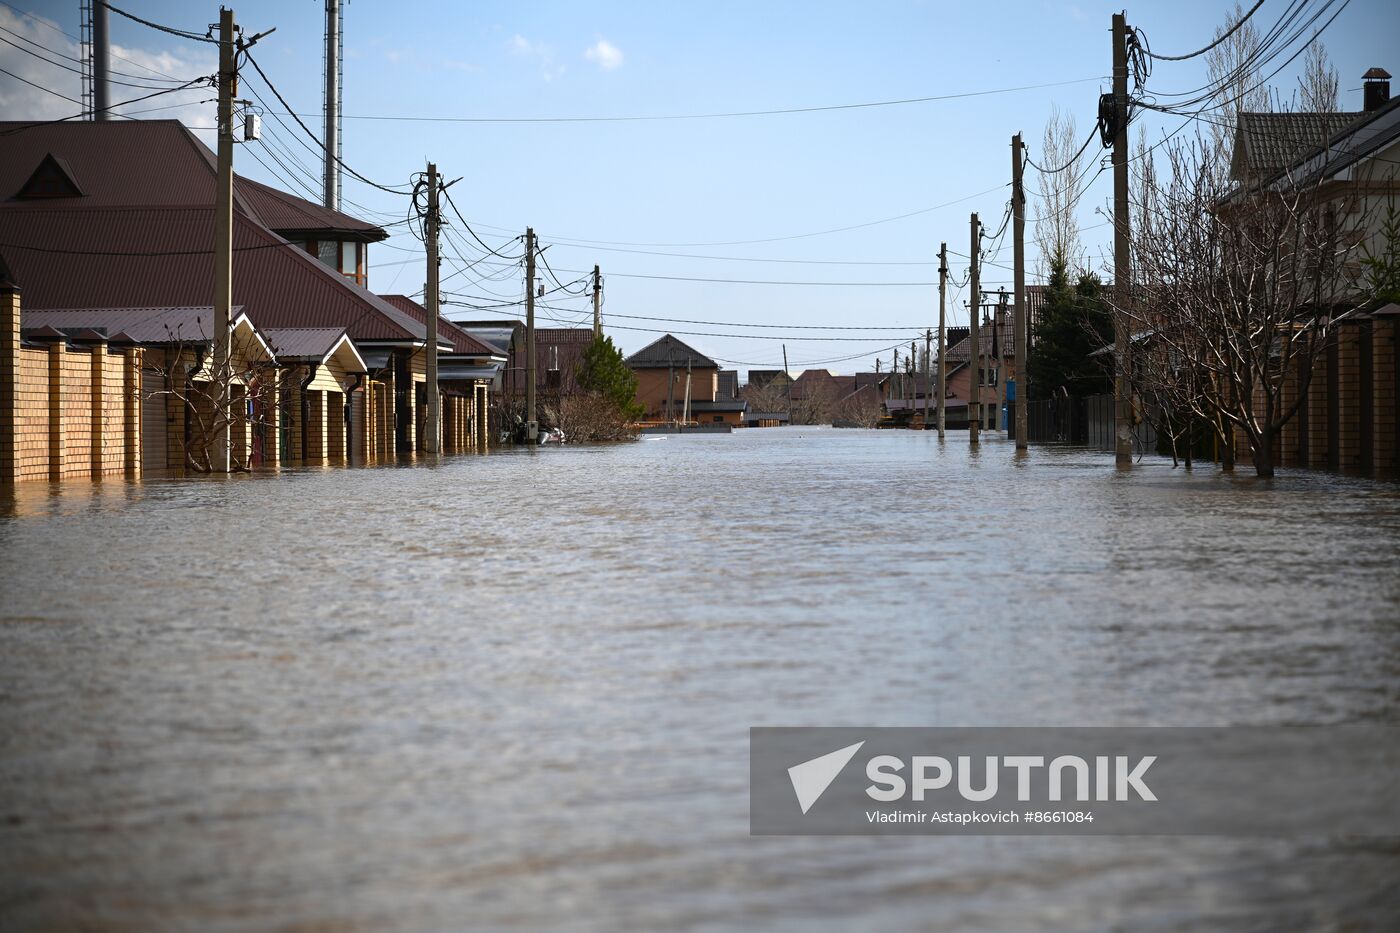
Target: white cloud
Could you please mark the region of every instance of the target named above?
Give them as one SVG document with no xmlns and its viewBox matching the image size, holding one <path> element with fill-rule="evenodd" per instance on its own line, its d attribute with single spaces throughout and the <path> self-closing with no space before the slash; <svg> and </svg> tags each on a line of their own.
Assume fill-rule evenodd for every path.
<svg viewBox="0 0 1400 933">
<path fill-rule="evenodd" d="M 614 70 L 621 67 L 624 61 L 624 55 L 618 47 L 601 36 L 594 45 L 586 49 L 584 53 L 585 59 L 596 64 L 603 70 Z"/>
<path fill-rule="evenodd" d="M 70 117 L 80 111 L 83 89 L 80 75 L 28 55 L 12 45 L 0 44 L 0 67 L 39 87 L 5 77 L 0 79 L 0 110 L 8 120 L 52 120 Z M 132 101 L 172 84 L 162 76 L 171 76 L 184 80 L 214 73 L 217 69 L 216 56 L 159 51 L 153 52 L 113 44 L 111 53 L 112 82 L 109 91 L 113 102 Z M 125 113 L 151 119 L 178 119 L 192 127 L 213 127 L 215 118 L 215 104 L 203 102 L 215 93 L 208 86 L 188 89 L 113 108 L 115 113 Z M 0 27 L 60 54 L 80 58 L 80 47 L 61 33 L 44 25 L 48 20 L 17 16 L 0 6 Z M 213 131 L 198 132 L 207 143 L 214 143 Z M 31 46 L 49 58 L 57 58 Z"/>
<path fill-rule="evenodd" d="M 565 74 L 566 66 L 557 63 L 552 47 L 547 44 L 529 40 L 519 34 L 515 34 L 506 44 L 508 50 L 517 55 L 536 61 L 540 69 L 540 76 L 546 83 Z"/>
</svg>

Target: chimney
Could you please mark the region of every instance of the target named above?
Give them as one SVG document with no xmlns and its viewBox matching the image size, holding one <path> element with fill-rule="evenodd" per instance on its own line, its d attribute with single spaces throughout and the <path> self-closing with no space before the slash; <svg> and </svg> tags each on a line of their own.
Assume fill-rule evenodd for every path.
<svg viewBox="0 0 1400 933">
<path fill-rule="evenodd" d="M 1363 91 L 1364 111 L 1369 113 L 1378 110 L 1387 104 L 1390 99 L 1390 74 L 1382 68 L 1372 67 L 1363 76 Z"/>
</svg>

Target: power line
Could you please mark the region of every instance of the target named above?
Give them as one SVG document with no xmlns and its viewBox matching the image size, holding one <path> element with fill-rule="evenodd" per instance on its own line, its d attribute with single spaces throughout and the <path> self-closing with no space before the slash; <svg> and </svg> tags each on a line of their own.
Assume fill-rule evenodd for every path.
<svg viewBox="0 0 1400 933">
<path fill-rule="evenodd" d="M 1181 55 L 1163 55 L 1151 52 L 1150 47 L 1145 49 L 1147 55 L 1152 58 L 1163 61 L 1184 61 L 1205 54 L 1228 39 L 1247 22 L 1250 18 L 1263 4 L 1264 0 L 1258 0 L 1255 4 L 1231 27 L 1207 46 L 1192 52 Z"/>
<path fill-rule="evenodd" d="M 376 115 L 345 115 L 344 119 L 408 122 L 525 124 L 532 123 L 577 123 L 644 122 L 713 119 L 783 115 L 898 106 L 1034 90 L 1105 80 L 1102 75 L 1077 79 L 1014 87 L 901 99 L 845 104 L 763 110 L 663 115 L 539 117 L 467 117 Z"/>
<path fill-rule="evenodd" d="M 194 32 L 183 30 L 153 22 L 134 15 L 101 0 L 93 0 L 94 3 L 100 4 L 112 12 L 138 23 L 158 31 L 195 41 L 217 44 L 218 40 L 207 34 L 203 35 Z"/>
<path fill-rule="evenodd" d="M 301 128 L 327 155 L 347 172 L 362 182 L 385 192 L 406 197 L 410 192 L 377 183 L 360 174 L 348 165 L 337 155 L 328 151 L 324 143 L 292 112 L 291 115 Z M 253 67 L 264 83 L 282 105 L 289 113 L 291 108 L 261 68 L 250 52 L 244 49 L 242 54 Z"/>
</svg>

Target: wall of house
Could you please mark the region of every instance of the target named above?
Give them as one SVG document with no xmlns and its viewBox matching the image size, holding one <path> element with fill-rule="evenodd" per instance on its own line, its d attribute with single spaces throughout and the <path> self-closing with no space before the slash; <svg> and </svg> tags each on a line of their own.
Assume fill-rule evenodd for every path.
<svg viewBox="0 0 1400 933">
<path fill-rule="evenodd" d="M 646 410 L 644 417 L 649 420 L 665 419 L 668 390 L 668 376 L 672 375 L 672 371 L 666 368 L 646 368 L 634 370 L 638 379 L 637 400 Z M 696 368 L 691 371 L 691 400 L 714 401 L 718 378 L 716 368 Z M 674 388 L 673 393 L 676 419 L 683 414 L 686 385 L 686 373 L 683 366 L 674 369 Z"/>
</svg>

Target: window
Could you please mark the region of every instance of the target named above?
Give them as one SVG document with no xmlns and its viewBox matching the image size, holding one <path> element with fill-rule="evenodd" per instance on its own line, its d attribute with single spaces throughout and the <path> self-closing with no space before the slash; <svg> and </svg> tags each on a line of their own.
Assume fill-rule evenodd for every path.
<svg viewBox="0 0 1400 933">
<path fill-rule="evenodd" d="M 318 253 L 318 259 L 324 264 L 333 269 L 338 268 L 339 256 L 339 247 L 340 245 L 338 241 L 325 240 L 323 241 L 317 241 Z"/>
<path fill-rule="evenodd" d="M 357 266 L 358 250 L 361 244 L 353 242 L 341 242 L 341 254 L 340 271 L 347 275 L 355 275 L 358 271 Z"/>
</svg>

